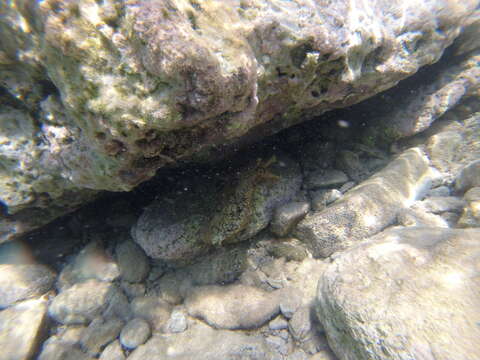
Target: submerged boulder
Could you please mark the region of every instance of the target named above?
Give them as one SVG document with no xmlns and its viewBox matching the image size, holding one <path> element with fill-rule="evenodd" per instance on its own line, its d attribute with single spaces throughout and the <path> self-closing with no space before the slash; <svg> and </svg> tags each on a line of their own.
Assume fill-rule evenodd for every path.
<svg viewBox="0 0 480 360">
<path fill-rule="evenodd" d="M 167 196 L 152 203 L 144 212 L 132 230 L 132 237 L 145 251 L 147 255 L 153 258 L 176 262 L 190 261 L 212 247 L 245 241 L 267 227 L 277 207 L 293 200 L 300 188 L 302 179 L 299 165 L 287 155 L 279 153 L 262 159 L 253 160 L 235 170 L 235 176 L 228 175 L 223 184 L 219 185 L 208 179 L 199 182 L 186 192 L 172 198 Z"/>
<path fill-rule="evenodd" d="M 400 0 L 373 2 L 352 1 L 280 2 L 255 0 L 243 1 L 102 1 L 87 0 L 62 2 L 49 0 L 40 2 L 9 1 L 0 3 L 2 41 L 0 45 L 0 201 L 6 206 L 0 222 L 0 242 L 43 224 L 89 200 L 100 190 L 125 191 L 152 177 L 159 167 L 185 160 L 208 159 L 215 146 L 232 144 L 259 138 L 332 109 L 351 105 L 395 85 L 398 81 L 415 73 L 420 67 L 435 62 L 460 34 L 463 25 L 472 25 L 477 0 L 424 2 L 417 0 L 406 3 Z"/>
<path fill-rule="evenodd" d="M 324 210 L 308 214 L 298 225 L 294 233 L 298 238 L 308 244 L 314 256 L 319 257 L 327 257 L 337 251 L 345 249 L 361 240 L 377 233 L 395 222 L 400 211 L 410 206 L 413 202 L 424 194 L 438 174 L 436 170 L 430 166 L 429 159 L 420 147 L 407 149 L 386 167 L 348 192 L 340 199 Z"/>
<path fill-rule="evenodd" d="M 419 359 L 435 359 L 439 360 L 460 359 L 471 360 L 480 358 L 480 299 L 479 295 L 480 283 L 478 261 L 480 254 L 480 229 L 456 229 L 413 227 L 409 228 L 395 228 L 381 233 L 367 241 L 337 256 L 321 275 L 318 288 L 317 305 L 318 316 L 326 332 L 329 344 L 340 360 L 390 359 L 396 360 Z"/>
</svg>

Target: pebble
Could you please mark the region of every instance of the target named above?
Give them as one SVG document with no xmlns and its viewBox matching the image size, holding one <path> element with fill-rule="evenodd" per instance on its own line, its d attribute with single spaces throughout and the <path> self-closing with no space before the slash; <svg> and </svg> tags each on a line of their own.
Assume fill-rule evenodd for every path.
<svg viewBox="0 0 480 360">
<path fill-rule="evenodd" d="M 120 341 L 123 346 L 129 349 L 134 349 L 143 344 L 150 338 L 151 334 L 151 330 L 149 325 L 147 321 L 143 319 L 139 318 L 134 318 L 125 325 L 120 334 Z"/>
<path fill-rule="evenodd" d="M 89 325 L 82 334 L 80 342 L 81 347 L 84 351 L 92 356 L 95 356 L 100 353 L 101 349 L 116 338 L 124 326 L 124 322 L 117 318 L 106 320 L 101 317 L 96 317 Z"/>
<path fill-rule="evenodd" d="M 311 317 L 311 312 L 309 307 L 302 307 L 296 311 L 291 318 L 289 322 L 289 330 L 291 334 L 296 340 L 301 341 L 307 338 L 312 328 Z"/>
<path fill-rule="evenodd" d="M 130 240 L 128 240 L 117 245 L 116 250 L 116 256 L 122 279 L 128 282 L 135 283 L 142 282 L 148 275 L 150 268 L 148 258 L 139 245 Z"/>
<path fill-rule="evenodd" d="M 138 318 L 142 318 L 148 321 L 150 325 L 153 329 L 161 329 L 170 318 L 170 314 L 172 310 L 172 306 L 158 297 L 152 296 L 141 296 L 143 297 L 138 297 L 132 300 L 130 307 L 134 316 Z"/>
<path fill-rule="evenodd" d="M 123 352 L 122 347 L 119 341 L 115 340 L 116 341 L 111 342 L 103 351 L 99 359 L 102 360 L 125 360 L 125 356 Z"/>
<path fill-rule="evenodd" d="M 467 191 L 471 188 L 480 186 L 480 160 L 477 160 L 470 163 L 462 169 L 462 170 L 458 175 L 455 181 L 455 191 L 463 193 Z"/>
<path fill-rule="evenodd" d="M 272 233 L 280 237 L 286 236 L 299 221 L 307 214 L 310 209 L 310 205 L 306 202 L 291 202 L 277 208 L 274 213 L 270 227 Z"/>
<path fill-rule="evenodd" d="M 287 329 L 288 327 L 288 323 L 282 316 L 278 316 L 269 323 L 269 328 L 272 330 L 278 330 Z"/>
<path fill-rule="evenodd" d="M 328 205 L 336 201 L 342 197 L 342 193 L 336 189 L 331 189 L 329 190 L 319 190 L 312 193 L 312 209 L 316 211 L 322 210 Z"/>
<path fill-rule="evenodd" d="M 330 188 L 344 185 L 349 180 L 347 175 L 343 171 L 332 169 L 327 170 L 319 170 L 308 174 L 305 180 L 304 185 L 306 189 L 311 190 L 321 188 Z"/>
</svg>

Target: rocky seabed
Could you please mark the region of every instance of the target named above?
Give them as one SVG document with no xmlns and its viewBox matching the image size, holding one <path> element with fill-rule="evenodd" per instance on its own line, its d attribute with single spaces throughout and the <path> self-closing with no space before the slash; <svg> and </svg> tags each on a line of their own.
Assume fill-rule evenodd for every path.
<svg viewBox="0 0 480 360">
<path fill-rule="evenodd" d="M 237 12 L 214 1 L 119 2 L 82 0 L 79 5 L 46 1 L 35 7 L 19 1 L 1 5 L 0 30 L 10 35 L 0 42 L 0 198 L 5 207 L 0 215 L 0 360 L 370 360 L 480 360 L 480 121 L 479 12 L 477 1 L 400 2 L 375 2 L 374 7 L 363 2 L 241 1 Z M 128 193 L 99 197 L 101 190 L 130 190 L 162 168 L 156 177 Z M 48 225 L 44 225 L 95 198 L 94 202 Z M 36 140 L 35 126 L 42 123 L 45 142 Z M 293 126 L 255 145 L 251 141 Z M 302 118 L 315 120 L 294 126 Z M 232 28 L 218 25 L 232 20 Z M 23 49 L 21 59 L 13 48 Z"/>
</svg>

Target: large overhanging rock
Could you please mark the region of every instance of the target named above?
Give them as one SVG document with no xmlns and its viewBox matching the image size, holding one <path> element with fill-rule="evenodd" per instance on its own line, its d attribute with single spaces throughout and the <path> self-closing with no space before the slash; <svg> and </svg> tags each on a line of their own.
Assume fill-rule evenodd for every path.
<svg viewBox="0 0 480 360">
<path fill-rule="evenodd" d="M 475 24 L 474 11 L 478 4 L 477 0 L 424 2 L 420 0 L 402 0 L 367 2 L 357 0 L 319 1 L 232 0 L 204 1 L 169 0 L 155 1 L 34 1 L 18 0 L 0 3 L 0 170 L 0 201 L 7 207 L 0 225 L 0 241 L 37 226 L 83 202 L 98 190 L 125 191 L 152 177 L 158 168 L 195 157 L 218 146 L 264 136 L 333 108 L 348 106 L 395 85 L 398 81 L 413 74 L 422 66 L 435 62 L 460 33 L 464 24 Z M 31 216 L 30 209 L 37 209 L 38 216 Z M 49 208 L 44 216 L 40 208 Z"/>
</svg>

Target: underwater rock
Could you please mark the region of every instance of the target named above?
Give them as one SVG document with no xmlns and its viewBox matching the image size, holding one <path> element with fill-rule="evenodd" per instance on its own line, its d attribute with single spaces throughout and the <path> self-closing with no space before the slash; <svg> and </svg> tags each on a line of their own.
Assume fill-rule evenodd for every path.
<svg viewBox="0 0 480 360">
<path fill-rule="evenodd" d="M 145 251 L 147 255 L 153 258 L 177 262 L 187 262 L 199 256 L 211 247 L 231 244 L 247 240 L 269 225 L 275 208 L 293 200 L 300 188 L 302 179 L 299 165 L 286 155 L 277 154 L 265 159 L 252 160 L 246 165 L 237 169 L 236 174 L 229 177 L 224 186 L 217 187 L 207 180 L 192 187 L 190 191 L 171 199 L 166 197 L 155 202 L 146 209 L 132 230 L 132 237 Z"/>
<path fill-rule="evenodd" d="M 146 344 L 142 345 L 133 351 L 127 359 L 132 360 L 155 359 L 176 360 L 189 360 L 193 358 L 200 360 L 250 359 L 272 360 L 276 359 L 265 343 L 261 335 L 248 335 L 239 331 L 215 330 L 203 323 L 196 323 L 186 331 L 175 335 L 168 334 L 164 335 L 160 334 L 155 334 Z"/>
<path fill-rule="evenodd" d="M 48 307 L 46 298 L 39 298 L 25 301 L 0 312 L 0 336 L 1 358 L 7 360 L 28 360 L 33 358 L 43 337 L 47 327 L 47 311 Z"/>
<path fill-rule="evenodd" d="M 0 309 L 10 306 L 20 301 L 43 295 L 51 289 L 55 280 L 55 273 L 45 265 L 35 264 L 0 264 Z"/>
<path fill-rule="evenodd" d="M 278 314 L 280 310 L 278 293 L 272 292 L 267 292 L 254 287 L 237 284 L 226 286 L 206 286 L 194 288 L 187 298 L 185 304 L 189 315 L 203 320 L 213 327 L 223 329 L 249 329 L 258 328 Z"/>
<path fill-rule="evenodd" d="M 123 317 L 128 315 L 123 307 L 122 303 L 127 301 L 125 295 L 114 284 L 92 280 L 88 280 L 82 283 L 76 284 L 61 293 L 54 298 L 49 307 L 49 314 L 55 320 L 63 324 L 87 324 L 95 318 L 101 315 L 108 318 L 116 315 Z"/>
<path fill-rule="evenodd" d="M 9 221 L 0 227 L 0 242 L 15 237 L 79 206 L 100 190 L 125 191 L 152 177 L 158 168 L 185 160 L 207 158 L 214 146 L 260 138 L 334 108 L 349 106 L 393 86 L 425 65 L 434 63 L 461 33 L 463 25 L 474 26 L 473 15 L 479 1 L 465 0 L 460 3 L 444 0 L 432 2 L 416 1 L 363 2 L 359 1 L 309 2 L 302 0 L 283 2 L 253 0 L 239 4 L 217 0 L 204 3 L 179 1 L 98 1 L 88 0 L 62 2 L 49 0 L 40 2 L 9 1 L 0 3 L 2 42 L 0 49 L 1 110 L 0 115 L 0 200 L 4 205 Z M 36 218 L 19 213 L 34 208 L 41 216 Z M 466 81 L 454 85 L 461 90 Z M 38 210 L 56 208 L 45 213 Z"/>
<path fill-rule="evenodd" d="M 411 148 L 402 153 L 386 167 L 348 192 L 340 199 L 324 210 L 308 214 L 297 226 L 294 235 L 309 246 L 314 256 L 319 257 L 328 257 L 333 253 L 346 248 L 367 237 L 374 235 L 395 222 L 398 214 L 401 210 L 408 207 L 426 191 L 433 180 L 439 173 L 429 166 L 429 160 L 420 148 Z"/>
<path fill-rule="evenodd" d="M 418 228 L 394 228 L 381 233 L 358 245 L 338 255 L 321 276 L 318 287 L 317 306 L 318 317 L 325 329 L 329 344 L 339 359 L 364 360 L 375 358 L 382 359 L 388 354 L 388 359 L 398 360 L 402 359 L 475 359 L 480 357 L 480 326 L 480 300 L 478 293 L 480 282 L 478 260 L 480 254 L 479 229 Z"/>
<path fill-rule="evenodd" d="M 151 336 L 151 331 L 149 323 L 145 320 L 140 318 L 134 318 L 125 325 L 120 334 L 120 341 L 122 345 L 128 349 L 134 349 L 140 345 L 144 344 Z"/>
</svg>

